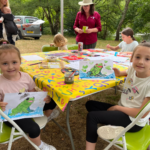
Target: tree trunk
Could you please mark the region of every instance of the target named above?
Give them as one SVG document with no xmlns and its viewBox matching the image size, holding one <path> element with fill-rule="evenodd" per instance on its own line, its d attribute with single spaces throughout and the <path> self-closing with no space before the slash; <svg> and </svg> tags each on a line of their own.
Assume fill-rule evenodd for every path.
<svg viewBox="0 0 150 150">
<path fill-rule="evenodd" d="M 56 9 L 54 10 L 56 14 L 55 17 L 55 18 L 50 17 L 53 16 L 54 17 L 51 13 L 50 10 L 50 9 L 43 8 L 45 15 L 49 23 L 51 32 L 53 36 L 54 35 L 57 34 L 59 29 L 60 24 L 60 20 L 59 16 L 60 12 L 60 8 L 58 7 L 57 11 Z M 53 19 L 53 21 L 51 20 Z"/>
<path fill-rule="evenodd" d="M 116 36 L 115 40 L 118 41 L 119 39 L 119 35 L 120 29 L 124 21 L 128 8 L 130 1 L 131 0 L 125 0 L 126 2 L 124 10 L 122 14 L 122 16 L 117 28 L 116 35 Z"/>
</svg>

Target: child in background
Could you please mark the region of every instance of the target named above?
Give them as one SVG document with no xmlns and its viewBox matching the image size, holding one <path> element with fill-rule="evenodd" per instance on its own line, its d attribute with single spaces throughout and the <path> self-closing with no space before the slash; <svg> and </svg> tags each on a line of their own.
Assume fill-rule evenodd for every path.
<svg viewBox="0 0 150 150">
<path fill-rule="evenodd" d="M 2 75 L 0 75 L 0 106 L 4 112 L 7 103 L 3 101 L 5 93 L 18 93 L 22 92 L 23 89 L 25 93 L 26 92 L 35 92 L 35 84 L 32 78 L 26 73 L 20 71 L 21 57 L 19 50 L 14 46 L 10 44 L 4 44 L 0 46 L 0 67 L 2 71 Z M 21 119 L 13 121 L 25 132 L 28 133 L 29 139 L 38 146 L 39 146 L 40 150 L 56 150 L 56 148 L 41 141 L 40 134 L 40 129 L 38 125 L 30 118 L 24 118 L 26 119 Z M 52 114 L 54 115 L 54 111 L 53 110 L 56 106 L 55 102 L 48 96 L 43 100 L 45 101 L 44 112 L 47 117 L 49 122 L 54 116 L 52 116 Z M 12 126 L 9 122 L 5 122 L 8 126 L 12 127 Z M 59 115 L 59 110 L 58 112 L 55 116 L 55 117 Z"/>
<path fill-rule="evenodd" d="M 86 146 L 86 150 L 95 150 L 96 143 L 97 139 L 97 124 L 99 123 L 107 125 L 111 125 L 106 128 L 102 127 L 104 135 L 102 136 L 108 137 L 108 135 L 116 135 L 112 133 L 115 133 L 121 129 L 122 128 L 118 126 L 126 127 L 131 123 L 142 108 L 149 100 L 150 102 L 150 43 L 141 43 L 141 44 L 137 46 L 133 52 L 132 56 L 130 61 L 133 63 L 131 67 L 129 67 L 128 71 L 119 71 L 118 69 L 114 68 L 115 74 L 117 76 L 127 76 L 126 80 L 124 84 L 123 91 L 121 95 L 121 98 L 118 104 L 119 105 L 113 105 L 106 103 L 94 101 L 89 101 L 86 103 L 86 107 L 88 111 L 87 120 Z M 141 130 L 146 124 L 146 123 L 149 119 L 149 115 L 146 115 L 150 112 L 147 112 L 143 117 L 147 116 L 144 120 L 140 121 L 127 132 L 136 132 Z M 113 132 L 108 132 L 111 131 Z"/>
<path fill-rule="evenodd" d="M 117 50 L 121 48 L 121 51 L 119 52 L 133 52 L 133 51 L 138 44 L 138 43 L 133 36 L 133 30 L 131 28 L 128 28 L 124 29 L 121 33 L 122 39 L 123 41 L 117 46 L 110 46 L 109 43 L 106 47 L 111 49 L 112 50 L 116 51 Z"/>
<path fill-rule="evenodd" d="M 68 50 L 67 45 L 68 40 L 61 34 L 56 34 L 54 37 L 53 43 L 50 44 L 50 46 L 54 46 L 58 47 L 58 50 Z"/>
<path fill-rule="evenodd" d="M 17 33 L 18 29 L 15 22 L 19 21 L 15 19 L 14 20 L 14 16 L 15 15 L 11 14 L 11 9 L 8 7 L 3 7 L 2 12 L 2 17 L 0 18 L 3 22 L 3 38 L 6 40 L 10 40 L 10 42 L 10 43 L 15 45 L 15 42 L 17 37 Z M 11 39 L 13 40 L 11 42 L 10 38 Z"/>
</svg>

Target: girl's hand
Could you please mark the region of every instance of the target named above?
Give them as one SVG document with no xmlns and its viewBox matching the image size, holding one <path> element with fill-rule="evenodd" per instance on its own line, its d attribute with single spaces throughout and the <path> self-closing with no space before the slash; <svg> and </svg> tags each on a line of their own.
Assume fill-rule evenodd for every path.
<svg viewBox="0 0 150 150">
<path fill-rule="evenodd" d="M 46 98 L 44 98 L 45 103 L 50 103 L 51 99 L 50 96 L 47 95 Z"/>
<path fill-rule="evenodd" d="M 0 102 L 0 106 L 3 112 L 4 110 L 5 112 L 6 105 L 9 103 L 4 102 Z"/>
<path fill-rule="evenodd" d="M 116 68 L 113 68 L 114 72 L 116 76 L 120 76 L 120 70 Z"/>
<path fill-rule="evenodd" d="M 92 33 L 92 30 L 90 29 L 86 29 L 86 33 Z"/>
<path fill-rule="evenodd" d="M 114 105 L 116 106 L 113 106 L 107 109 L 107 111 L 113 111 L 118 110 L 119 105 Z"/>
<path fill-rule="evenodd" d="M 81 34 L 83 33 L 83 30 L 82 29 L 78 29 L 78 33 Z"/>
<path fill-rule="evenodd" d="M 108 43 L 106 47 L 109 48 L 110 48 L 110 45 Z"/>
<path fill-rule="evenodd" d="M 54 43 L 50 43 L 50 46 L 54 46 Z"/>
</svg>

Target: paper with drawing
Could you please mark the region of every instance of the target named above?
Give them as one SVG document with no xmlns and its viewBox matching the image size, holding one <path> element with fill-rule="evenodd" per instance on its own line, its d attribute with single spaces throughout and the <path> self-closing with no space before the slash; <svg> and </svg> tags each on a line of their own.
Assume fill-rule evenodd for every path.
<svg viewBox="0 0 150 150">
<path fill-rule="evenodd" d="M 47 95 L 47 92 L 26 92 L 24 93 L 9 93 L 5 94 L 4 101 L 5 102 L 9 103 L 8 104 L 6 107 L 6 110 L 4 112 L 7 116 L 13 120 L 16 120 L 24 118 L 30 118 L 43 116 L 43 108 L 45 104 L 44 99 Z M 5 121 L 3 117 L 0 116 L 0 121 L 4 120 Z"/>
<path fill-rule="evenodd" d="M 108 59 L 104 59 L 106 60 L 100 60 L 84 61 L 80 61 L 79 64 L 80 62 L 79 68 L 80 66 L 79 73 L 79 77 L 80 79 L 84 79 L 88 80 L 86 79 L 95 80 L 93 79 L 99 80 L 103 80 L 105 79 L 110 80 L 114 80 L 116 79 L 115 76 L 114 72 L 112 68 L 113 68 L 113 61 Z"/>
</svg>

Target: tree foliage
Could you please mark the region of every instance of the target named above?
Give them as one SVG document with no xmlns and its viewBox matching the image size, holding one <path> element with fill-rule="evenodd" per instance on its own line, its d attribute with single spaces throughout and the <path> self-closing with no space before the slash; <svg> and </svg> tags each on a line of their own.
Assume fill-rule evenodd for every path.
<svg viewBox="0 0 150 150">
<path fill-rule="evenodd" d="M 150 0 L 94 0 L 96 11 L 100 12 L 101 18 L 102 28 L 102 32 L 97 35 L 102 39 L 106 39 L 110 34 L 114 34 L 116 31 L 116 40 L 120 39 L 119 38 L 119 34 L 120 30 L 125 27 L 132 27 L 135 33 L 140 32 L 149 33 L 150 29 L 150 21 L 149 23 L 150 17 L 149 13 L 150 11 Z M 35 16 L 46 21 L 49 28 L 52 34 L 54 35 L 59 32 L 60 28 L 60 1 L 62 0 L 10 0 L 10 4 L 12 11 L 13 15 L 22 15 Z M 79 11 L 79 7 L 78 2 L 82 0 L 64 0 L 64 29 L 68 31 L 70 35 L 71 34 L 74 34 L 73 26 L 77 12 Z"/>
</svg>

